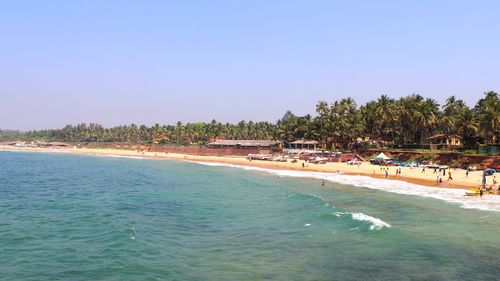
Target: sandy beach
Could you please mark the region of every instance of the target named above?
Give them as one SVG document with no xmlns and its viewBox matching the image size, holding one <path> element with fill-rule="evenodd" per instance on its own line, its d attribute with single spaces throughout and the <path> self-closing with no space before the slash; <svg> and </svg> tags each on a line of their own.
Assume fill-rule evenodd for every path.
<svg viewBox="0 0 500 281">
<path fill-rule="evenodd" d="M 0 150 L 9 151 L 24 151 L 54 153 L 63 153 L 83 155 L 108 156 L 117 156 L 140 157 L 160 159 L 172 159 L 184 161 L 207 162 L 257 167 L 269 169 L 291 170 L 317 172 L 334 173 L 339 172 L 348 175 L 362 175 L 381 179 L 385 178 L 385 170 L 379 166 L 372 165 L 368 162 L 364 162 L 360 165 L 348 165 L 345 163 L 332 163 L 320 164 L 304 163 L 304 161 L 298 161 L 297 163 L 264 161 L 254 160 L 250 161 L 244 157 L 236 156 L 209 156 L 151 152 L 117 149 L 64 148 L 54 149 L 22 147 L 4 146 L 0 145 Z M 464 169 L 451 169 L 452 176 L 453 180 L 448 180 L 448 173 L 444 177 L 442 173 L 435 174 L 432 169 L 425 169 L 424 173 L 421 168 L 401 167 L 401 175 L 396 175 L 396 167 L 389 167 L 388 175 L 387 179 L 404 181 L 436 188 L 451 188 L 470 189 L 475 188 L 481 184 L 482 175 L 482 171 L 471 171 L 467 177 Z M 438 175 L 443 178 L 443 182 L 439 184 L 435 183 Z M 488 177 L 488 185 L 492 185 L 493 177 Z M 301 167 L 303 162 L 306 167 Z"/>
</svg>

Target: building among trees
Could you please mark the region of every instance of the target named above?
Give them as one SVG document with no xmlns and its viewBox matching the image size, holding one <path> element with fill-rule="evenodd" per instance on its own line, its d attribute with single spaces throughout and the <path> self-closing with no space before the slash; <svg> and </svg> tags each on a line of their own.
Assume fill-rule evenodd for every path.
<svg viewBox="0 0 500 281">
<path fill-rule="evenodd" d="M 436 134 L 428 138 L 430 142 L 430 146 L 431 150 L 446 148 L 447 149 L 462 148 L 463 146 L 462 141 L 462 137 L 458 135 L 457 135 Z"/>
<path fill-rule="evenodd" d="M 211 142 L 206 145 L 210 148 L 263 148 L 273 150 L 271 149 L 276 149 L 280 147 L 280 141 L 264 140 L 216 140 L 218 141 Z"/>
<path fill-rule="evenodd" d="M 300 139 L 302 140 L 297 140 L 290 143 L 289 144 L 289 148 L 292 149 L 302 149 L 315 150 L 319 144 L 319 142 L 314 140 L 308 140 Z"/>
</svg>

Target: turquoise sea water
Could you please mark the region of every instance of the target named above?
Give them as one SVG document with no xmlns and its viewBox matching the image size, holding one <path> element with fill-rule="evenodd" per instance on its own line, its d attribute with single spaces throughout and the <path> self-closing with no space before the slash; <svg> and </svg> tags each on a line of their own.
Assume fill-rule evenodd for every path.
<svg viewBox="0 0 500 281">
<path fill-rule="evenodd" d="M 328 182 L 323 187 L 320 180 L 276 176 L 271 174 L 228 167 L 214 167 L 186 162 L 12 152 L 0 152 L 0 280 L 500 280 L 500 212 L 463 209 L 458 205 L 440 200 L 399 194 Z"/>
</svg>

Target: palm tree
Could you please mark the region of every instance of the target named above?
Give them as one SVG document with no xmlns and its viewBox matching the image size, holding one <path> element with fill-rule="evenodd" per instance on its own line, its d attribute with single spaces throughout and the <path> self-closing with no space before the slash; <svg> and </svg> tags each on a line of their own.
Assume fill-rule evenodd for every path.
<svg viewBox="0 0 500 281">
<path fill-rule="evenodd" d="M 377 101 L 377 106 L 374 116 L 378 123 L 379 123 L 379 127 L 383 135 L 386 140 L 390 139 L 392 140 L 394 139 L 395 131 L 394 129 L 397 118 L 396 107 L 394 99 L 390 98 L 386 95 L 382 95 Z"/>
<path fill-rule="evenodd" d="M 458 119 L 458 127 L 457 127 L 459 135 L 461 135 L 463 139 L 464 146 L 468 148 L 473 148 L 476 144 L 477 136 L 476 136 L 479 131 L 479 123 L 475 117 L 474 112 L 469 109 L 465 109 L 460 115 Z"/>
<path fill-rule="evenodd" d="M 423 141 L 429 137 L 436 125 L 438 120 L 437 118 L 439 109 L 439 106 L 435 100 L 427 98 L 424 102 L 421 103 L 419 108 L 420 112 L 418 122 L 421 129 L 421 143 L 425 143 Z"/>
<path fill-rule="evenodd" d="M 318 115 L 316 119 L 317 134 L 319 134 L 322 142 L 322 146 L 327 147 L 328 147 L 328 138 L 331 133 L 332 128 L 331 115 L 330 107 L 329 107 L 327 102 L 323 101 L 320 101 L 316 106 L 316 112 Z"/>
<path fill-rule="evenodd" d="M 368 135 L 372 139 L 382 138 L 400 144 L 422 143 L 432 134 L 438 132 L 461 135 L 467 147 L 472 148 L 477 145 L 477 139 L 491 144 L 500 142 L 500 102 L 497 92 L 487 92 L 477 103 L 472 110 L 461 100 L 453 96 L 449 97 L 440 112 L 437 102 L 432 99 L 424 99 L 421 95 L 414 94 L 395 100 L 385 95 L 380 96 L 377 100 L 368 102 L 359 108 L 352 98 L 341 99 L 330 104 L 320 100 L 316 105 L 316 116 L 297 116 L 288 110 L 283 117 L 274 123 L 264 122 L 242 121 L 236 124 L 227 123 L 223 124 L 214 120 L 208 123 L 202 122 L 184 124 L 180 122 L 173 125 L 164 125 L 156 124 L 150 127 L 144 125 L 138 126 L 134 124 L 117 126 L 112 128 L 104 128 L 98 123 L 67 125 L 61 129 L 41 130 L 15 134 L 9 134 L 11 138 L 37 139 L 85 142 L 152 142 L 176 144 L 201 144 L 217 138 L 234 139 L 271 139 L 289 141 L 304 138 L 319 140 L 328 147 L 334 143 L 346 148 L 358 138 Z M 5 139 L 3 131 L 1 137 Z"/>
<path fill-rule="evenodd" d="M 379 131 L 380 133 L 379 127 L 378 129 L 379 122 L 377 122 L 376 116 L 377 102 L 373 101 L 369 101 L 364 105 L 360 107 L 360 114 L 363 121 L 362 121 L 365 125 L 365 129 L 364 133 L 370 137 L 370 139 L 378 139 L 380 136 Z"/>
<path fill-rule="evenodd" d="M 399 115 L 398 122 L 398 132 L 399 130 L 402 137 L 402 143 L 406 144 L 411 143 L 413 144 L 418 142 L 421 138 L 421 124 L 418 122 L 421 121 L 421 104 L 423 101 L 423 97 L 417 94 L 414 94 L 401 98 L 400 98 L 397 104 L 397 114 Z"/>
<path fill-rule="evenodd" d="M 338 101 L 334 102 L 331 108 L 332 117 L 332 121 L 334 129 L 334 138 L 336 139 L 336 143 L 343 147 L 347 147 L 353 142 L 362 131 L 362 127 L 360 127 L 361 122 L 361 118 L 359 115 L 359 111 L 357 110 L 355 101 L 349 97 Z"/>
<path fill-rule="evenodd" d="M 491 91 L 485 93 L 485 97 L 479 100 L 474 109 L 474 112 L 477 116 L 479 120 L 479 127 L 481 132 L 486 138 L 489 143 L 498 143 L 500 135 L 500 101 L 497 93 Z"/>
<path fill-rule="evenodd" d="M 458 120 L 463 111 L 468 108 L 464 101 L 459 99 L 456 99 L 455 96 L 452 96 L 447 99 L 445 104 L 443 107 L 443 111 L 439 119 L 439 126 L 441 131 L 449 135 L 457 133 Z"/>
</svg>

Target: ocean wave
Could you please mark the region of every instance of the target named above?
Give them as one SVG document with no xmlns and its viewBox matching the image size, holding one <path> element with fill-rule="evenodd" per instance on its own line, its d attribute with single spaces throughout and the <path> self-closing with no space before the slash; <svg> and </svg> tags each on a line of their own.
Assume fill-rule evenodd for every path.
<svg viewBox="0 0 500 281">
<path fill-rule="evenodd" d="M 352 220 L 361 221 L 365 221 L 370 223 L 370 230 L 380 230 L 385 227 L 390 229 L 391 225 L 390 224 L 378 218 L 370 216 L 360 212 L 355 212 L 355 213 L 336 211 L 338 212 L 331 213 L 335 216 L 339 218 L 341 217 L 345 217 L 349 216 Z"/>
<path fill-rule="evenodd" d="M 366 176 L 347 175 L 334 173 L 298 171 L 286 170 L 278 170 L 230 164 L 220 163 L 194 162 L 203 165 L 215 167 L 229 167 L 255 171 L 259 171 L 269 173 L 280 176 L 308 178 L 314 178 L 346 185 L 350 185 L 400 194 L 432 198 L 452 203 L 459 204 L 461 208 L 470 209 L 474 209 L 500 212 L 500 196 L 494 196 L 472 197 L 464 196 L 467 190 L 463 189 L 447 188 L 438 188 L 425 186 L 397 180 L 378 179 Z"/>
<path fill-rule="evenodd" d="M 371 223 L 370 228 L 370 230 L 379 230 L 385 227 L 389 228 L 392 226 L 391 225 L 378 218 L 367 215 L 363 213 L 351 213 L 351 216 L 353 220 L 362 221 L 366 221 Z"/>
<path fill-rule="evenodd" d="M 139 160 L 147 159 L 149 158 L 137 156 L 118 155 L 108 154 L 95 154 L 94 156 L 98 157 L 102 157 L 119 158 L 136 159 L 141 159 Z"/>
</svg>

